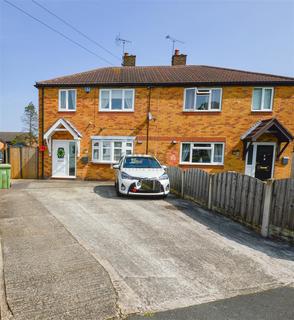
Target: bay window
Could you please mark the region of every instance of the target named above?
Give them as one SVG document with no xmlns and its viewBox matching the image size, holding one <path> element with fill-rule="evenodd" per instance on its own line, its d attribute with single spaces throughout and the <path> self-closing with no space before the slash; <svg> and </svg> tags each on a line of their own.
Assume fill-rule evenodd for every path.
<svg viewBox="0 0 294 320">
<path fill-rule="evenodd" d="M 101 89 L 100 91 L 99 108 L 100 111 L 134 111 L 134 89 Z"/>
<path fill-rule="evenodd" d="M 218 142 L 214 143 L 194 142 L 183 142 L 181 145 L 181 164 L 209 164 L 222 165 L 224 162 L 224 143 L 220 143 Z"/>
<path fill-rule="evenodd" d="M 252 103 L 252 111 L 272 111 L 273 92 L 273 88 L 254 88 L 253 90 Z"/>
<path fill-rule="evenodd" d="M 92 137 L 92 161 L 99 163 L 113 163 L 118 162 L 123 155 L 133 154 L 133 143 L 134 137 L 110 137 L 112 138 L 107 137 L 103 137 Z"/>
<path fill-rule="evenodd" d="M 186 88 L 184 95 L 184 111 L 219 111 L 221 110 L 221 106 L 222 88 L 207 88 L 203 89 L 197 88 Z"/>
</svg>

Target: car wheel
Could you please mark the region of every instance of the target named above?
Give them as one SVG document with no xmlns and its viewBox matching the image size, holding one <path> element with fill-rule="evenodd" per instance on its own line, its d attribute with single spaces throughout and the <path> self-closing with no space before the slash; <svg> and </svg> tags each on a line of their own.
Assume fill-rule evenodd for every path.
<svg viewBox="0 0 294 320">
<path fill-rule="evenodd" d="M 160 197 L 163 199 L 167 198 L 168 194 L 165 194 Z"/>
<path fill-rule="evenodd" d="M 119 190 L 119 186 L 117 182 L 115 183 L 116 193 L 118 197 L 122 197 L 122 195 L 120 191 Z"/>
</svg>

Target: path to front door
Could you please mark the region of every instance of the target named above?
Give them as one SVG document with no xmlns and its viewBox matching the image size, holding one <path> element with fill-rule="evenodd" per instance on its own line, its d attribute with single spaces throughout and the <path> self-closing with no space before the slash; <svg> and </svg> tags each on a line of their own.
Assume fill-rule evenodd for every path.
<svg viewBox="0 0 294 320">
<path fill-rule="evenodd" d="M 76 174 L 76 146 L 75 141 L 71 140 L 53 140 L 52 164 L 52 177 L 59 178 L 75 178 Z"/>
<path fill-rule="evenodd" d="M 275 143 L 269 142 L 256 142 L 251 145 L 248 152 L 247 151 L 246 160 L 245 174 L 255 177 L 261 180 L 265 180 L 273 178 L 274 166 Z"/>
</svg>

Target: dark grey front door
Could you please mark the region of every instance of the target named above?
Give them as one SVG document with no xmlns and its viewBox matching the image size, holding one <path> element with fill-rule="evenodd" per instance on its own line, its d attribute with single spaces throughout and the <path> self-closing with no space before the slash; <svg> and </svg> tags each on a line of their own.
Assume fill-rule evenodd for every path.
<svg viewBox="0 0 294 320">
<path fill-rule="evenodd" d="M 273 178 L 272 177 L 272 170 L 274 151 L 274 146 L 272 145 L 257 145 L 256 156 L 256 158 L 255 177 L 261 180 L 265 180 Z"/>
</svg>

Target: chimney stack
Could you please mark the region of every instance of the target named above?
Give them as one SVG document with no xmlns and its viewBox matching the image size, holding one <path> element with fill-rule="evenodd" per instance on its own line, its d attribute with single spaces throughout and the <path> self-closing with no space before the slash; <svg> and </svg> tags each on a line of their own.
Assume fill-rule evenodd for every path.
<svg viewBox="0 0 294 320">
<path fill-rule="evenodd" d="M 186 65 L 186 61 L 187 55 L 183 54 L 179 54 L 179 50 L 177 49 L 175 49 L 174 55 L 172 57 L 172 66 L 181 65 Z"/>
<path fill-rule="evenodd" d="M 122 66 L 135 66 L 136 64 L 136 55 L 130 55 L 126 52 L 127 53 L 124 53 Z"/>
</svg>

